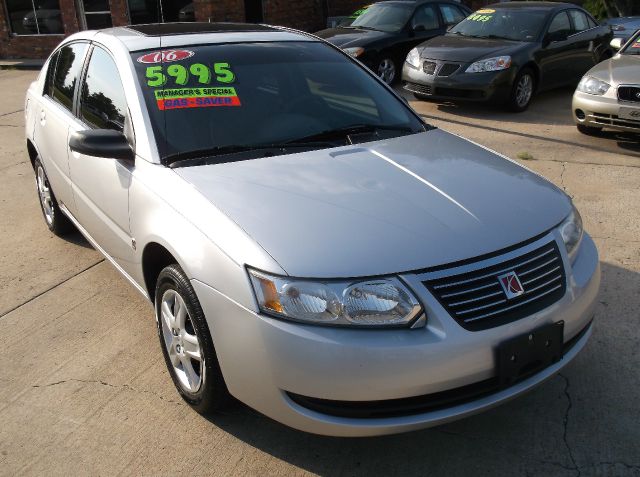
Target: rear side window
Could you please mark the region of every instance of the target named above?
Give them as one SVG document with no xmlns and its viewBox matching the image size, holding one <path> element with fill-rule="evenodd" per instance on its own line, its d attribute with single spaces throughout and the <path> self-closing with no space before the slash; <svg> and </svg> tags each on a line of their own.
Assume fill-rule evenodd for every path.
<svg viewBox="0 0 640 477">
<path fill-rule="evenodd" d="M 50 59 L 48 64 L 43 91 L 43 95 L 52 96 L 53 79 L 58 58 L 60 52 L 56 52 Z"/>
<path fill-rule="evenodd" d="M 124 121 L 127 108 L 124 90 L 116 65 L 110 55 L 103 48 L 95 47 L 90 58 L 85 80 L 82 86 L 80 110 L 81 119 L 94 128 L 101 129 L 110 129 L 122 131 L 124 127 Z"/>
<path fill-rule="evenodd" d="M 578 10 L 569 10 L 569 14 L 573 22 L 574 32 L 581 32 L 589 29 L 590 28 L 587 16 L 585 13 Z"/>
<path fill-rule="evenodd" d="M 439 7 L 443 18 L 446 25 L 453 25 L 458 23 L 466 17 L 461 10 L 454 5 L 444 4 L 440 4 Z"/>
<path fill-rule="evenodd" d="M 75 43 L 63 47 L 60 51 L 54 76 L 52 92 L 52 98 L 70 111 L 72 111 L 74 90 L 81 70 L 87 46 L 85 43 Z"/>
<path fill-rule="evenodd" d="M 435 8 L 431 5 L 422 5 L 417 8 L 415 13 L 411 21 L 411 25 L 414 30 L 430 30 L 439 28 L 439 22 Z"/>
</svg>

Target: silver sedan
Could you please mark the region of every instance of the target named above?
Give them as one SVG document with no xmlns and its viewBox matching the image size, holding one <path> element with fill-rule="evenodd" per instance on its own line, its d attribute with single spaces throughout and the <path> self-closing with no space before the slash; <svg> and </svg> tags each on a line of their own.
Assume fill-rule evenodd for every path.
<svg viewBox="0 0 640 477">
<path fill-rule="evenodd" d="M 537 174 L 477 144 L 425 124 L 389 87 L 343 52 L 313 36 L 287 29 L 250 25 L 184 23 L 134 26 L 72 35 L 56 48 L 26 95 L 26 141 L 46 225 L 56 235 L 78 229 L 154 307 L 160 345 L 177 392 L 199 413 L 213 413 L 234 397 L 274 419 L 301 430 L 327 435 L 358 436 L 394 433 L 436 425 L 490 408 L 529 390 L 555 374 L 576 356 L 589 340 L 600 278 L 598 253 L 568 195 Z"/>
<path fill-rule="evenodd" d="M 579 131 L 585 134 L 596 134 L 604 128 L 616 130 L 640 133 L 640 30 L 623 46 L 619 38 L 612 39 L 611 46 L 620 50 L 613 58 L 603 61 L 589 70 L 583 77 L 574 93 L 572 105 L 573 116 Z"/>
</svg>

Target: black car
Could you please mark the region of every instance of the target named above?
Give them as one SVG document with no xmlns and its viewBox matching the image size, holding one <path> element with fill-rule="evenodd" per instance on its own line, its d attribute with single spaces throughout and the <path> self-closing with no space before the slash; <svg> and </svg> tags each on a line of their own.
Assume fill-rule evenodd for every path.
<svg viewBox="0 0 640 477">
<path fill-rule="evenodd" d="M 536 92 L 561 86 L 577 84 L 584 73 L 596 64 L 612 55 L 609 45 L 612 35 L 609 27 L 601 26 L 584 10 L 574 4 L 546 2 L 512 2 L 494 4 L 477 11 L 458 24 L 443 36 L 424 42 L 408 54 L 402 74 L 405 88 L 421 99 L 435 98 L 440 99 L 503 102 L 513 111 L 525 111 Z"/>
<path fill-rule="evenodd" d="M 407 54 L 413 47 L 425 40 L 444 34 L 448 28 L 456 24 L 472 12 L 467 7 L 454 1 L 440 1 L 426 0 L 420 1 L 393 0 L 376 3 L 366 8 L 350 25 L 327 29 L 315 34 L 339 47 L 362 62 L 389 84 L 394 81 Z"/>
</svg>

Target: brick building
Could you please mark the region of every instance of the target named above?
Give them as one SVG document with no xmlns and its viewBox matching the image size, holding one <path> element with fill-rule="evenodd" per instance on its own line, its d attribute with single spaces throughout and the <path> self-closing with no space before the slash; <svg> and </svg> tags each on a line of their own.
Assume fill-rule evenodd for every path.
<svg viewBox="0 0 640 477">
<path fill-rule="evenodd" d="M 81 30 L 154 22 L 189 21 L 220 21 L 261 22 L 292 27 L 311 32 L 324 28 L 328 17 L 346 15 L 372 1 L 370 0 L 0 0 L 0 58 L 45 58 L 64 37 Z M 477 6 L 488 4 L 491 0 L 464 0 L 468 5 Z"/>
</svg>

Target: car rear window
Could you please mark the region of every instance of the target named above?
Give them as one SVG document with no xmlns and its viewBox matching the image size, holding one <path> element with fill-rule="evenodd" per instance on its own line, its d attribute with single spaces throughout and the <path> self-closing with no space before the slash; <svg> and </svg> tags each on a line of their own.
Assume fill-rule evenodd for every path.
<svg viewBox="0 0 640 477">
<path fill-rule="evenodd" d="M 287 142 L 325 131 L 357 124 L 401 126 L 417 131 L 424 130 L 418 118 L 381 83 L 345 55 L 321 42 L 272 42 L 193 46 L 170 50 L 133 52 L 132 57 L 144 95 L 161 157 L 232 145 L 259 145 Z"/>
</svg>

